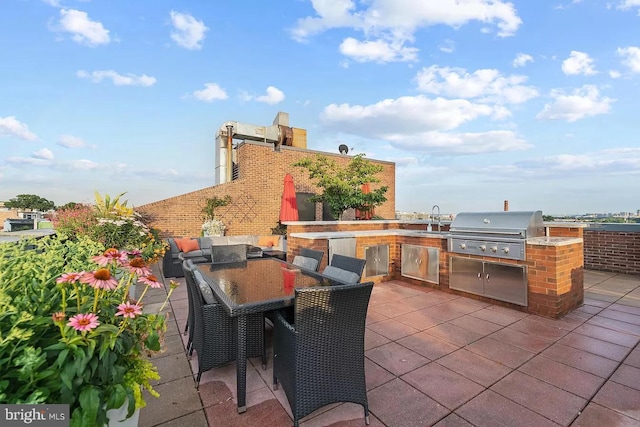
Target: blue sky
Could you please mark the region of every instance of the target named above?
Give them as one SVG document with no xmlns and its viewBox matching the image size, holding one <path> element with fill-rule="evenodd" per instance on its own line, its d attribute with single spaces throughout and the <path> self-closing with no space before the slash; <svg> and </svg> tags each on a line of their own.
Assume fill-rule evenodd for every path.
<svg viewBox="0 0 640 427">
<path fill-rule="evenodd" d="M 498 0 L 302 0 L 213 2 L 156 0 L 4 0 L 0 1 L 0 200 L 7 200 L 21 193 L 36 194 L 58 203 L 92 201 L 94 190 L 112 195 L 125 192 L 130 205 L 136 206 L 214 185 L 215 130 L 228 120 L 269 126 L 278 111 L 289 112 L 291 126 L 308 129 L 308 148 L 335 153 L 342 142 L 368 157 L 396 162 L 396 209 L 406 211 L 428 211 L 437 203 L 443 212 L 501 210 L 506 199 L 512 210 L 542 210 L 546 214 L 633 211 L 639 210 L 640 154 L 637 132 L 640 71 L 640 0 L 521 0 L 510 2 Z"/>
</svg>

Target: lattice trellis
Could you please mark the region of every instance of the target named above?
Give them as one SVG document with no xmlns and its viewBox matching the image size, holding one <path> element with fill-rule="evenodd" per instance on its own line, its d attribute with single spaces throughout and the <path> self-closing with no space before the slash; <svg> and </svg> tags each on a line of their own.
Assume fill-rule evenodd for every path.
<svg viewBox="0 0 640 427">
<path fill-rule="evenodd" d="M 239 221 L 240 223 L 249 222 L 253 222 L 257 216 L 256 208 L 257 204 L 256 200 L 251 196 L 245 195 L 241 195 L 233 198 L 232 202 L 226 206 L 218 208 L 219 212 L 216 212 L 216 217 L 223 220 L 224 223 L 228 226 L 232 225 L 235 221 Z"/>
</svg>

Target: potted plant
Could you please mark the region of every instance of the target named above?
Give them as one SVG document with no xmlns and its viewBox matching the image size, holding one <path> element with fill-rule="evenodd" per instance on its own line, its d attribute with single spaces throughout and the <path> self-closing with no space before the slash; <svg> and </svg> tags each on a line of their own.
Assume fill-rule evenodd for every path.
<svg viewBox="0 0 640 427">
<path fill-rule="evenodd" d="M 127 419 L 145 404 L 141 391 L 146 388 L 152 395 L 158 396 L 148 381 L 160 378 L 156 369 L 147 356 L 160 350 L 163 333 L 166 329 L 163 306 L 155 313 L 143 313 L 144 296 L 149 288 L 163 287 L 162 283 L 151 272 L 139 251 L 123 251 L 113 248 L 105 250 L 103 245 L 85 236 L 72 240 L 52 236 L 41 239 L 0 245 L 0 335 L 0 400 L 4 403 L 65 403 L 70 405 L 72 426 L 100 426 L 109 424 L 107 411 L 125 407 Z M 130 295 L 130 289 L 137 282 L 145 287 L 137 300 Z M 165 304 L 175 287 L 172 282 Z"/>
<path fill-rule="evenodd" d="M 227 206 L 231 201 L 231 197 L 227 195 L 222 198 L 216 196 L 206 199 L 204 207 L 201 209 L 204 217 L 204 223 L 202 224 L 203 236 L 223 236 L 226 227 L 222 221 L 215 218 L 215 210 L 219 207 Z"/>
</svg>

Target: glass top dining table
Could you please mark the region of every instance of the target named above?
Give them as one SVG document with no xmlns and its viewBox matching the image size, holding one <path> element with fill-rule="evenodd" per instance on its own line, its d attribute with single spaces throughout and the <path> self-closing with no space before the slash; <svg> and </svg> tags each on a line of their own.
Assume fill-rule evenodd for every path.
<svg viewBox="0 0 640 427">
<path fill-rule="evenodd" d="M 237 356 L 236 360 L 238 413 L 246 412 L 246 353 L 247 323 L 246 316 L 250 314 L 270 311 L 293 305 L 295 292 L 295 288 L 329 285 L 329 281 L 320 274 L 309 270 L 302 269 L 294 265 L 275 258 L 260 258 L 234 263 L 206 264 L 196 264 L 197 269 L 205 279 L 230 316 L 237 317 Z"/>
</svg>

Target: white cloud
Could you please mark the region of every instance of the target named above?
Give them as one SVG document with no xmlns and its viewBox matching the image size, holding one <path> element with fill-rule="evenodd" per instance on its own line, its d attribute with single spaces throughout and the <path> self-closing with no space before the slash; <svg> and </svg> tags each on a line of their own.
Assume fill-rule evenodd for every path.
<svg viewBox="0 0 640 427">
<path fill-rule="evenodd" d="M 66 134 L 62 135 L 58 139 L 58 145 L 69 148 L 83 148 L 88 146 L 86 142 L 82 139 L 78 137 L 71 135 Z"/>
<path fill-rule="evenodd" d="M 203 40 L 208 29 L 204 24 L 203 21 L 199 21 L 189 14 L 171 11 L 170 14 L 173 30 L 171 33 L 171 39 L 173 40 L 180 46 L 190 50 L 196 50 L 201 49 Z"/>
<path fill-rule="evenodd" d="M 36 135 L 29 130 L 27 125 L 19 121 L 13 116 L 6 117 L 0 117 L 0 137 L 16 137 L 24 140 L 33 141 L 39 139 Z"/>
<path fill-rule="evenodd" d="M 341 53 L 346 56 L 351 58 L 357 62 L 399 62 L 416 61 L 418 49 L 404 46 L 402 42 L 396 41 L 389 42 L 381 39 L 373 41 L 360 41 L 350 37 L 343 40 L 339 47 Z"/>
<path fill-rule="evenodd" d="M 203 89 L 194 91 L 192 94 L 195 98 L 202 101 L 211 102 L 215 100 L 223 100 L 228 98 L 227 92 L 216 83 L 205 83 L 205 88 Z"/>
<path fill-rule="evenodd" d="M 453 53 L 455 50 L 455 42 L 452 40 L 448 39 L 444 41 L 438 46 L 439 50 L 446 53 Z"/>
<path fill-rule="evenodd" d="M 393 143 L 396 147 L 409 150 L 427 151 L 433 154 L 475 154 L 518 150 L 522 150 L 530 147 L 531 145 L 517 135 L 515 132 L 502 130 L 479 133 L 460 133 L 426 132 L 411 136 L 403 135 L 389 135 L 385 138 Z"/>
<path fill-rule="evenodd" d="M 280 90 L 273 86 L 269 86 L 266 90 L 266 94 L 255 98 L 256 101 L 266 103 L 272 105 L 277 104 L 281 102 L 285 99 L 284 93 Z"/>
<path fill-rule="evenodd" d="M 574 89 L 571 94 L 566 94 L 560 90 L 553 90 L 550 95 L 555 100 L 545 105 L 542 111 L 536 115 L 536 119 L 559 120 L 565 120 L 568 122 L 573 122 L 588 117 L 608 113 L 611 109 L 611 105 L 616 100 L 606 97 L 601 97 L 597 87 L 592 85 L 584 85 L 582 88 Z"/>
<path fill-rule="evenodd" d="M 44 3 L 54 7 L 61 7 L 60 2 L 59 0 L 42 0 Z"/>
<path fill-rule="evenodd" d="M 398 35 L 410 35 L 418 28 L 442 24 L 456 28 L 473 21 L 478 21 L 484 24 L 497 26 L 499 36 L 510 36 L 514 34 L 522 22 L 512 3 L 499 0 L 467 0 L 463 2 L 456 0 L 422 1 L 408 0 L 374 0 L 359 3 L 364 8 L 358 9 L 354 0 L 310 0 L 317 16 L 299 19 L 292 33 L 293 38 L 299 41 L 304 40 L 310 36 L 332 28 L 341 28 L 348 27 L 361 30 L 366 33 L 385 32 Z"/>
<path fill-rule="evenodd" d="M 420 91 L 444 96 L 466 98 L 477 98 L 482 101 L 504 102 L 514 104 L 520 104 L 538 96 L 538 92 L 535 88 L 522 84 L 527 81 L 527 77 L 518 75 L 505 76 L 495 69 L 480 69 L 468 74 L 466 69 L 434 66 L 424 68 L 417 73 L 416 80 Z"/>
<path fill-rule="evenodd" d="M 91 20 L 86 12 L 73 9 L 61 9 L 60 12 L 59 26 L 55 29 L 58 31 L 70 33 L 75 42 L 92 47 L 109 44 L 111 40 L 109 34 L 109 30 L 105 29 L 101 22 Z"/>
<path fill-rule="evenodd" d="M 149 87 L 154 85 L 157 81 L 155 77 L 151 77 L 144 74 L 140 76 L 137 76 L 131 73 L 127 73 L 126 75 L 122 75 L 112 70 L 98 70 L 90 73 L 80 69 L 77 73 L 77 77 L 88 79 L 95 83 L 98 83 L 105 79 L 111 79 L 114 85 L 119 86 L 138 86 Z"/>
<path fill-rule="evenodd" d="M 621 0 L 619 6 L 618 4 L 617 8 L 623 10 L 627 10 L 633 8 L 640 8 L 640 0 Z"/>
<path fill-rule="evenodd" d="M 525 66 L 528 62 L 533 62 L 534 60 L 532 56 L 528 54 L 520 53 L 518 53 L 513 61 L 512 65 L 516 68 Z"/>
<path fill-rule="evenodd" d="M 324 108 L 321 117 L 324 123 L 332 128 L 338 129 L 344 132 L 371 138 L 380 138 L 384 139 L 386 135 L 394 135 L 400 133 L 407 135 L 436 130 L 448 130 L 453 129 L 465 123 L 483 116 L 490 116 L 495 113 L 495 109 L 491 106 L 480 104 L 475 104 L 467 100 L 459 99 L 450 100 L 442 98 L 431 99 L 423 95 L 416 96 L 406 96 L 395 99 L 387 99 L 368 105 L 331 104 Z"/>
<path fill-rule="evenodd" d="M 562 64 L 562 70 L 565 74 L 570 75 L 575 75 L 579 74 L 588 75 L 592 75 L 597 73 L 593 67 L 593 61 L 588 54 L 578 51 L 571 51 L 570 57 L 564 60 Z"/>
<path fill-rule="evenodd" d="M 630 47 L 622 48 L 617 48 L 617 54 L 623 58 L 622 63 L 629 68 L 632 72 L 636 73 L 640 73 L 640 47 L 631 46 Z M 640 0 L 637 1 L 640 3 Z"/>
<path fill-rule="evenodd" d="M 53 152 L 47 148 L 43 148 L 39 150 L 33 153 L 32 152 L 32 157 L 39 159 L 48 160 L 53 160 L 54 158 Z"/>
<path fill-rule="evenodd" d="M 615 70 L 610 70 L 609 72 L 609 76 L 614 79 L 617 79 L 621 77 L 621 73 L 619 71 Z"/>
</svg>

